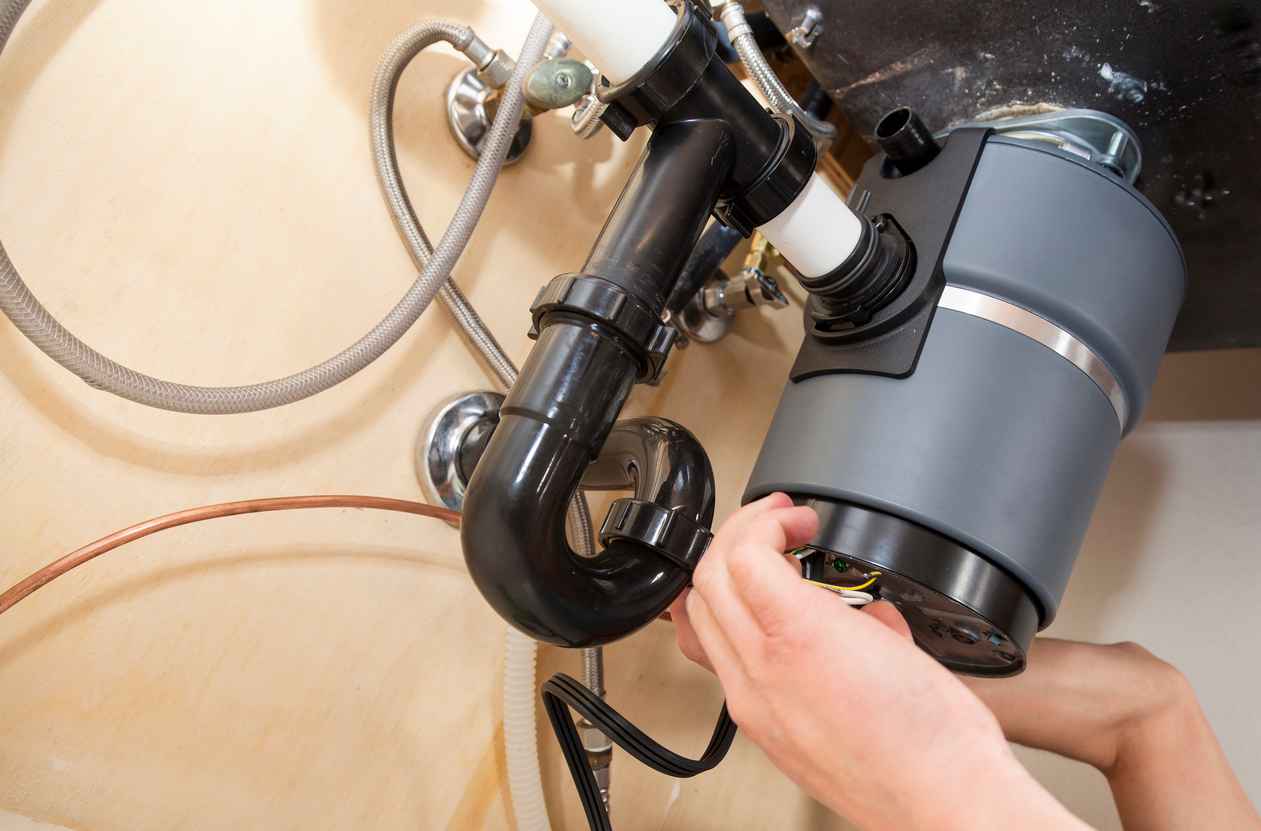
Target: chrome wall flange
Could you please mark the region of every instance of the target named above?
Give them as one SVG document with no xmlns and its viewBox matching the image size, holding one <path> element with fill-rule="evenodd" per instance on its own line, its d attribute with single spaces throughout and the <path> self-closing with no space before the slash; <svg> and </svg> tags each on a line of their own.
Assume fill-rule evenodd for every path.
<svg viewBox="0 0 1261 831">
<path fill-rule="evenodd" d="M 499 419 L 499 410 L 505 397 L 497 392 L 479 391 L 458 395 L 441 403 L 424 423 L 415 451 L 415 465 L 418 478 L 427 498 L 434 503 L 456 511 L 462 510 L 465 492 L 474 467 Z"/>
<path fill-rule="evenodd" d="M 473 159 L 479 159 L 482 146 L 491 128 L 495 112 L 495 100 L 500 92 L 480 79 L 476 67 L 470 67 L 456 75 L 447 89 L 446 98 L 446 109 L 450 130 L 460 147 Z M 505 164 L 513 164 L 523 156 L 532 138 L 532 120 L 528 115 L 524 117 L 510 146 Z"/>
</svg>

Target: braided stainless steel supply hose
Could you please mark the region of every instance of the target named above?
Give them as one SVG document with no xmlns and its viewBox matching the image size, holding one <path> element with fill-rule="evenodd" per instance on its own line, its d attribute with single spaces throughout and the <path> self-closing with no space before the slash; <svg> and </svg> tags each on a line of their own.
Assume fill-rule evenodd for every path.
<svg viewBox="0 0 1261 831">
<path fill-rule="evenodd" d="M 506 634 L 504 668 L 504 741 L 513 817 L 520 831 L 546 831 L 550 828 L 538 759 L 535 714 L 537 643 L 509 626 Z M 380 64 L 374 80 L 370 108 L 371 140 L 376 170 L 388 206 L 416 266 L 424 272 L 433 260 L 434 252 L 409 199 L 398 165 L 392 125 L 393 106 L 399 80 L 410 61 L 430 44 L 424 25 L 404 33 L 393 43 Z M 478 162 L 478 171 L 487 170 L 483 185 L 488 197 L 501 171 L 508 143 L 516 130 L 523 105 L 522 85 L 525 73 L 539 60 L 545 49 L 552 27 L 539 15 L 521 53 L 486 143 L 507 138 L 495 166 L 483 168 L 490 152 L 485 148 Z M 447 280 L 438 296 L 472 347 L 484 358 L 504 388 L 514 384 L 518 369 L 455 282 Z M 579 496 L 571 506 L 570 518 L 581 525 L 577 533 L 580 545 L 592 546 L 592 530 L 585 499 Z M 513 100 L 511 120 L 504 117 L 510 96 Z"/>
<path fill-rule="evenodd" d="M 766 61 L 746 20 L 742 4 L 731 0 L 722 4 L 721 19 L 749 75 L 773 109 L 783 114 L 794 116 L 803 123 L 814 138 L 822 153 L 836 139 L 837 133 L 835 126 L 808 113 L 795 101 Z"/>
<path fill-rule="evenodd" d="M 388 207 L 417 269 L 425 270 L 433 255 L 433 249 L 412 204 L 398 164 L 397 148 L 393 132 L 393 108 L 399 82 L 409 63 L 430 43 L 430 27 L 437 24 L 428 24 L 413 28 L 396 39 L 380 63 L 374 80 L 370 108 L 371 141 L 375 169 Z M 509 388 L 516 382 L 518 368 L 451 277 L 437 295 L 473 349 L 479 353 L 504 387 Z M 580 492 L 571 503 L 567 519 L 577 554 L 589 557 L 594 554 L 594 531 L 586 498 Z M 592 691 L 604 697 L 602 648 L 584 649 L 584 681 Z M 606 806 L 608 802 L 610 741 L 591 726 L 582 736 L 590 751 L 597 745 L 607 749 L 598 775 Z M 447 33 L 460 39 L 447 41 L 462 51 L 467 51 L 461 44 L 480 43 L 473 30 L 453 25 Z M 522 794 L 526 786 L 522 783 L 514 788 L 514 802 L 528 802 L 531 806 L 530 815 L 536 816 L 540 810 L 545 824 L 545 809 L 537 805 L 533 794 Z M 514 630 L 509 633 L 508 653 L 523 661 L 534 662 L 514 641 L 527 638 Z M 549 52 L 562 54 L 568 43 L 557 38 L 549 47 Z M 506 690 L 505 709 L 514 705 L 521 692 Z M 533 737 L 521 737 L 520 742 L 533 741 Z M 532 693 L 524 693 L 532 702 Z"/>
<path fill-rule="evenodd" d="M 399 82 L 407 66 L 424 49 L 442 39 L 464 52 L 469 44 L 482 43 L 469 27 L 443 23 L 426 23 L 409 30 L 395 40 L 380 63 L 374 80 L 370 106 L 371 143 L 376 171 L 386 202 L 416 267 L 424 272 L 434 258 L 433 248 L 416 214 L 399 169 L 393 131 L 393 108 Z M 483 358 L 505 388 L 510 388 L 517 379 L 517 367 L 453 279 L 449 279 L 437 294 L 470 344 Z M 585 556 L 593 555 L 593 527 L 585 498 L 574 499 L 570 517 L 579 553 Z M 489 177 L 488 190 L 493 187 L 502 169 L 502 163 Z M 527 62 L 525 53 L 517 64 L 529 66 L 538 61 Z"/>
<path fill-rule="evenodd" d="M 466 54 L 469 44 L 479 40 L 473 30 L 465 26 L 440 22 L 429 22 L 417 26 L 400 35 L 391 45 L 379 65 L 373 83 L 370 106 L 371 144 L 377 176 L 391 214 L 417 269 L 423 271 L 433 258 L 433 248 L 417 217 L 402 180 L 393 132 L 393 111 L 398 85 L 405 69 L 424 49 L 438 42 L 446 42 Z M 452 278 L 448 278 L 437 295 L 475 350 L 481 355 L 504 387 L 511 387 L 516 377 L 516 369 L 508 355 Z M 501 167 L 493 171 L 492 186 L 501 171 Z"/>
<path fill-rule="evenodd" d="M 611 781 L 611 765 L 613 745 L 611 739 L 584 717 L 580 715 L 577 720 L 578 733 L 594 775 L 606 812 L 610 811 Z M 583 650 L 583 684 L 601 699 L 605 698 L 603 653 L 600 647 Z"/>
<path fill-rule="evenodd" d="M 200 387 L 164 381 L 127 368 L 91 348 L 61 325 L 30 291 L 0 243 L 0 308 L 22 333 L 51 358 L 93 386 L 145 405 L 174 411 L 201 414 L 230 414 L 257 411 L 292 403 L 328 389 L 354 375 L 386 351 L 411 327 L 436 295 L 465 248 L 482 213 L 517 128 L 524 100 L 521 88 L 525 75 L 543 53 L 551 27 L 543 16 L 537 17 L 507 88 L 468 189 L 433 256 L 413 285 L 388 315 L 360 340 L 325 362 L 285 378 L 250 385 L 229 387 Z M 8 0 L 0 6 L 0 53 L 6 45 L 31 0 Z M 463 33 L 440 26 L 428 33 L 432 41 L 460 37 Z"/>
<path fill-rule="evenodd" d="M 420 224 L 402 179 L 393 132 L 393 105 L 402 73 L 421 52 L 435 43 L 444 42 L 467 54 L 469 44 L 481 42 L 469 26 L 444 23 L 425 23 L 416 26 L 395 39 L 383 57 L 372 85 L 372 99 L 368 115 L 372 133 L 372 156 L 386 203 L 417 269 L 423 272 L 434 255 L 434 247 Z M 517 376 L 517 368 L 454 280 L 449 277 L 437 295 L 470 343 L 482 356 L 504 387 L 511 387 Z M 502 167 L 493 171 L 494 180 L 501 173 Z"/>
</svg>

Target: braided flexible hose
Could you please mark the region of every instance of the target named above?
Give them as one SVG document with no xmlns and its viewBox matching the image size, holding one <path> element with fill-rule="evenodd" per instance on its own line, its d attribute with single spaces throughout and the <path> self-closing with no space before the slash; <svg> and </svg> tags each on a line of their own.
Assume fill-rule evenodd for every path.
<svg viewBox="0 0 1261 831">
<path fill-rule="evenodd" d="M 21 332 L 52 359 L 97 388 L 145 405 L 174 411 L 201 414 L 230 414 L 257 411 L 292 403 L 328 389 L 355 374 L 385 352 L 409 329 L 436 295 L 465 248 L 482 213 L 517 128 L 524 101 L 522 82 L 545 48 L 551 26 L 541 15 L 535 22 L 507 88 L 469 186 L 431 260 L 403 298 L 369 333 L 335 356 L 307 370 L 272 381 L 234 387 L 201 387 L 164 381 L 125 367 L 90 347 L 62 326 L 29 290 L 0 243 L 0 308 Z M 1 53 L 31 0 L 8 0 L 0 6 L 0 49 Z M 458 42 L 468 30 L 439 24 L 430 31 L 431 42 L 448 39 Z"/>
<path fill-rule="evenodd" d="M 417 55 L 435 41 L 435 35 L 463 52 L 476 36 L 472 29 L 461 26 L 427 23 L 415 27 L 400 35 L 391 45 L 379 65 L 373 82 L 369 113 L 371 141 L 376 172 L 388 207 L 417 269 L 423 271 L 433 257 L 433 248 L 417 217 L 402 179 L 393 132 L 393 109 L 398 86 L 405 69 Z M 438 296 L 472 346 L 484 359 L 504 387 L 512 387 L 517 371 L 510 358 L 453 279 L 449 279 L 439 291 Z"/>
<path fill-rule="evenodd" d="M 393 130 L 393 109 L 399 83 L 408 65 L 422 51 L 438 39 L 445 40 L 463 52 L 476 38 L 475 33 L 467 27 L 433 23 L 417 26 L 400 35 L 391 45 L 379 65 L 373 83 L 370 107 L 370 130 L 375 169 L 388 207 L 416 267 L 423 271 L 433 259 L 434 251 L 415 211 L 399 168 Z M 470 344 L 482 357 L 505 388 L 511 388 L 519 374 L 516 365 L 452 278 L 439 291 L 438 296 Z M 578 553 L 586 557 L 593 554 L 593 527 L 585 498 L 579 493 L 571 506 L 569 517 Z M 492 186 L 502 168 L 495 170 Z"/>
<path fill-rule="evenodd" d="M 721 19 L 748 73 L 773 109 L 780 113 L 793 116 L 802 122 L 813 137 L 822 153 L 837 137 L 836 128 L 830 123 L 817 118 L 803 109 L 790 95 L 767 62 L 745 17 L 743 5 L 733 0 L 722 5 Z"/>
</svg>

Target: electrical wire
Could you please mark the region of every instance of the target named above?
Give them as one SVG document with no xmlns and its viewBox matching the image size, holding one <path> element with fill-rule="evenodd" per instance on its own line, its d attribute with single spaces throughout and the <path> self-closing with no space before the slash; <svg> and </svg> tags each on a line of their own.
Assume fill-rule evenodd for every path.
<svg viewBox="0 0 1261 831">
<path fill-rule="evenodd" d="M 458 526 L 460 514 L 451 510 L 417 502 L 381 497 L 350 495 L 316 495 L 245 500 L 192 508 L 150 519 L 113 533 L 73 551 L 50 563 L 0 594 L 0 614 L 4 613 L 34 592 L 79 566 L 122 546 L 164 530 L 203 521 L 246 514 L 292 510 L 336 508 L 353 508 L 400 512 L 440 519 Z"/>
<path fill-rule="evenodd" d="M 724 703 L 707 748 L 699 759 L 688 759 L 665 748 L 636 727 L 600 697 L 568 675 L 556 674 L 544 684 L 542 694 L 546 711 L 578 792 L 591 831 L 612 831 L 612 825 L 599 786 L 589 765 L 579 731 L 569 710 L 574 709 L 588 722 L 601 730 L 611 741 L 648 767 L 676 778 L 690 778 L 718 766 L 727 753 L 737 730 Z M 870 572 L 867 581 L 854 589 L 811 580 L 805 582 L 838 594 L 848 606 L 863 607 L 875 601 L 874 595 L 861 590 L 875 585 L 882 573 Z M 797 556 L 803 548 L 790 553 Z"/>
<path fill-rule="evenodd" d="M 839 595 L 846 604 L 855 607 L 867 606 L 875 600 L 874 595 L 863 591 L 853 590 L 829 584 L 811 580 L 804 580 L 809 584 L 832 592 Z"/>
<path fill-rule="evenodd" d="M 882 573 L 877 571 L 864 575 L 870 578 L 860 585 L 854 586 L 842 586 L 841 589 L 849 591 L 863 591 L 871 587 L 877 583 Z"/>
<path fill-rule="evenodd" d="M 565 674 L 555 674 L 543 686 L 544 705 L 578 791 L 591 831 L 612 831 L 611 822 L 603 804 L 599 787 L 586 759 L 586 753 L 569 709 L 573 709 L 598 728 L 616 744 L 639 761 L 657 771 L 678 778 L 690 778 L 716 767 L 728 753 L 737 731 L 724 703 L 707 748 L 699 759 L 690 759 L 677 754 L 655 741 L 628 721 L 618 712 L 575 679 Z"/>
<path fill-rule="evenodd" d="M 862 593 L 876 584 L 882 575 L 881 571 L 873 571 L 864 574 L 865 582 L 855 586 L 841 586 L 808 579 L 804 580 L 807 583 L 836 592 L 853 592 Z M 798 560 L 803 560 L 817 552 L 808 546 L 803 546 L 794 549 L 787 554 Z"/>
</svg>

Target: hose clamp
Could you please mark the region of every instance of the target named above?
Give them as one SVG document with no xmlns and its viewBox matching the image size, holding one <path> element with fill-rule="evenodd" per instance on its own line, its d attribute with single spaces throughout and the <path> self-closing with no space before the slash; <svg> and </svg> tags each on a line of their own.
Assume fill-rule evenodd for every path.
<svg viewBox="0 0 1261 831">
<path fill-rule="evenodd" d="M 631 498 L 624 498 L 613 501 L 600 532 L 600 542 L 606 547 L 615 542 L 628 541 L 647 547 L 688 572 L 693 572 L 712 539 L 712 532 L 685 514 L 681 508 L 667 509 L 655 503 Z"/>
<path fill-rule="evenodd" d="M 529 335 L 534 340 L 548 324 L 548 316 L 558 313 L 578 314 L 608 326 L 639 359 L 641 366 L 639 381 L 651 384 L 659 382 L 666 361 L 679 333 L 675 327 L 666 324 L 645 305 L 616 284 L 602 278 L 580 274 L 565 274 L 555 278 L 540 291 L 531 307 L 532 325 Z"/>
<path fill-rule="evenodd" d="M 681 4 L 678 18 L 668 40 L 647 64 L 625 81 L 614 86 L 601 86 L 596 89 L 597 98 L 608 106 L 600 118 L 612 132 L 625 142 L 638 127 L 656 122 L 679 103 L 701 79 L 717 52 L 718 35 L 711 22 L 707 4 L 702 5 L 700 0 L 688 0 Z"/>
</svg>

